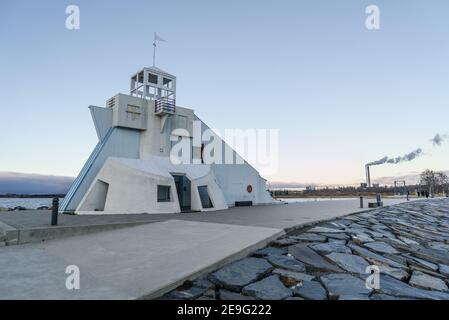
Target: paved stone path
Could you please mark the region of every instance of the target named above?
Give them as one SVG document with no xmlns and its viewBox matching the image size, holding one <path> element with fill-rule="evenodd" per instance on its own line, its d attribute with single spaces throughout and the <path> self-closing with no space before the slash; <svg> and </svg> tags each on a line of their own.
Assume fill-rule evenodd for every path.
<svg viewBox="0 0 449 320">
<path fill-rule="evenodd" d="M 199 299 L 203 300 L 218 299 L 305 299 L 322 300 L 326 299 L 361 300 L 429 299 L 442 300 L 449 300 L 448 282 L 449 276 L 449 199 L 431 199 L 405 203 L 339 218 L 300 230 L 293 231 L 248 257 L 230 264 L 202 278 L 186 282 L 183 286 L 164 295 L 161 299 Z M 369 275 L 365 270 L 370 265 L 376 265 L 380 271 L 378 288 L 372 289 L 366 288 L 366 280 Z"/>
</svg>

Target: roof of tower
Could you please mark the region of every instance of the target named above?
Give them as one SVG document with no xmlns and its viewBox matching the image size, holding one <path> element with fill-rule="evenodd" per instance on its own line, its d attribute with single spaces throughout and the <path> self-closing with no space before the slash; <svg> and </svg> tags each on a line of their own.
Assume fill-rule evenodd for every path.
<svg viewBox="0 0 449 320">
<path fill-rule="evenodd" d="M 154 66 L 150 67 L 147 67 L 145 68 L 151 71 L 153 71 L 160 74 L 164 74 L 172 77 L 176 77 L 174 75 L 166 71 Z"/>
</svg>

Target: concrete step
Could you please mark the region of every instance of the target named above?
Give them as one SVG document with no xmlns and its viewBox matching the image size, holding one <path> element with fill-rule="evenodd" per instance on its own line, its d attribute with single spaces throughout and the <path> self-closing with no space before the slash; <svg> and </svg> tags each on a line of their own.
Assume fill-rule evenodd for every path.
<svg viewBox="0 0 449 320">
<path fill-rule="evenodd" d="M 17 229 L 11 226 L 0 221 L 0 247 L 3 246 L 10 245 L 14 245 L 18 243 L 18 236 L 19 234 Z"/>
</svg>

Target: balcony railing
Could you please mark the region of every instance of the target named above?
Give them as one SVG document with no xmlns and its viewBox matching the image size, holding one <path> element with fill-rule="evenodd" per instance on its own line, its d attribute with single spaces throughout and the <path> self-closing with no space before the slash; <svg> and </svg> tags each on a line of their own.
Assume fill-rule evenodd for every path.
<svg viewBox="0 0 449 320">
<path fill-rule="evenodd" d="M 158 114 L 167 114 L 167 113 L 171 114 L 175 113 L 175 109 L 176 103 L 175 99 L 167 98 L 161 98 L 155 101 L 155 113 Z"/>
</svg>

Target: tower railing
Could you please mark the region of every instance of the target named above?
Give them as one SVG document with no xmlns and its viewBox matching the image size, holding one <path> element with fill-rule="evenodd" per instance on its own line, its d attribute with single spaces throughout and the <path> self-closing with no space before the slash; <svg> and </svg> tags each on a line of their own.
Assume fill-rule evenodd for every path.
<svg viewBox="0 0 449 320">
<path fill-rule="evenodd" d="M 176 103 L 175 99 L 164 97 L 165 98 L 160 98 L 155 101 L 155 112 L 156 114 L 167 113 L 175 113 Z"/>
</svg>

